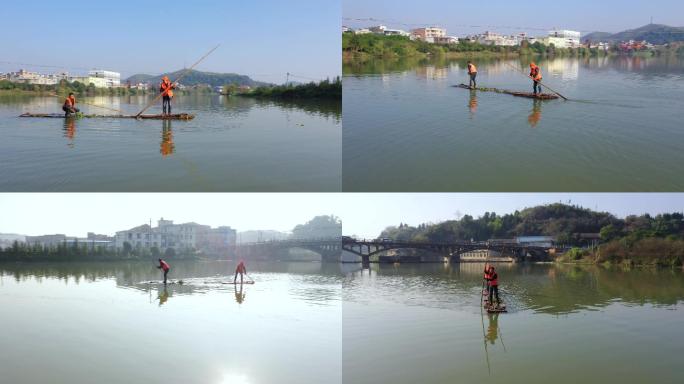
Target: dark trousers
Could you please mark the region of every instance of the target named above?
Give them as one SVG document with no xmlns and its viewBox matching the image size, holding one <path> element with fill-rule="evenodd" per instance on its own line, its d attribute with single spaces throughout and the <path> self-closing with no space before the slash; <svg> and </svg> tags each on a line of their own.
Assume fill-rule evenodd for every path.
<svg viewBox="0 0 684 384">
<path fill-rule="evenodd" d="M 477 73 L 471 73 L 470 76 L 470 82 L 469 84 L 471 88 L 477 88 L 477 83 L 476 81 Z"/>
<path fill-rule="evenodd" d="M 241 273 L 237 272 L 236 270 L 234 278 L 234 283 L 236 282 L 238 274 L 239 273 L 240 277 L 240 281 L 242 285 L 243 282 L 243 276 L 244 274 L 240 272 Z"/>
<path fill-rule="evenodd" d="M 496 286 L 489 286 L 489 304 L 492 305 L 493 303 L 493 297 L 495 294 L 497 304 L 501 303 L 500 302 L 498 291 L 498 285 L 494 285 Z"/>
<path fill-rule="evenodd" d="M 163 113 L 166 114 L 171 114 L 171 97 L 167 96 L 163 96 Z"/>
<path fill-rule="evenodd" d="M 63 106 L 63 108 L 62 108 L 65 113 L 66 116 L 80 112 L 80 110 L 74 107 L 71 107 Z"/>
<path fill-rule="evenodd" d="M 164 270 L 164 279 L 163 283 L 166 284 L 167 284 L 167 276 L 170 269 L 168 270 Z"/>
<path fill-rule="evenodd" d="M 541 84 L 537 81 L 535 81 L 533 82 L 533 86 L 534 94 L 540 93 L 539 94 L 543 93 L 542 92 L 542 88 Z"/>
</svg>

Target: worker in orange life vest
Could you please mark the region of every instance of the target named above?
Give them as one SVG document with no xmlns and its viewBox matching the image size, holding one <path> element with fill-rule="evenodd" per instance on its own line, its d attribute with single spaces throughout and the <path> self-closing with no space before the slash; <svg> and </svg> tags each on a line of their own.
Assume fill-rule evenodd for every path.
<svg viewBox="0 0 684 384">
<path fill-rule="evenodd" d="M 484 277 L 487 282 L 489 298 L 489 306 L 493 306 L 493 296 L 496 295 L 496 304 L 499 305 L 500 301 L 498 291 L 498 275 L 496 272 L 494 267 L 490 265 L 488 269 L 485 269 Z"/>
<path fill-rule="evenodd" d="M 76 101 L 75 97 L 73 93 L 69 93 L 68 97 L 66 98 L 62 108 L 65 113 L 65 117 L 66 116 L 80 112 L 76 107 Z"/>
<path fill-rule="evenodd" d="M 535 63 L 531 63 L 530 66 L 531 71 L 529 76 L 533 79 L 533 87 L 534 93 L 535 95 L 543 93 L 542 92 L 542 88 L 541 83 L 542 77 L 541 68 L 536 65 Z"/>
<path fill-rule="evenodd" d="M 477 88 L 476 78 L 477 76 L 477 67 L 470 61 L 469 60 L 467 64 L 468 72 L 469 76 L 470 74 L 470 81 L 469 85 L 471 89 Z"/>
<path fill-rule="evenodd" d="M 163 106 L 163 114 L 171 114 L 171 100 L 173 97 L 173 89 L 175 89 L 175 85 L 171 83 L 168 77 L 164 76 L 160 85 L 160 93 L 162 94 Z"/>
<path fill-rule="evenodd" d="M 159 264 L 158 269 L 162 269 L 164 273 L 164 278 L 163 283 L 166 284 L 167 284 L 167 275 L 170 269 L 170 265 L 160 258 L 159 260 L 158 258 Z"/>
<path fill-rule="evenodd" d="M 236 283 L 237 278 L 238 274 L 240 275 L 241 283 L 242 285 L 243 281 L 243 276 L 247 273 L 246 271 L 246 267 L 244 261 L 245 260 L 240 260 L 240 261 L 236 268 L 235 273 L 234 279 L 234 283 Z"/>
</svg>

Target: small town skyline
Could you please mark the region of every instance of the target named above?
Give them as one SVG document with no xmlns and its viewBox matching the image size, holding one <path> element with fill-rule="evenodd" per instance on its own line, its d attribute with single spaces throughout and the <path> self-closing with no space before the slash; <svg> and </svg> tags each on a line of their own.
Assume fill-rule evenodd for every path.
<svg viewBox="0 0 684 384">
<path fill-rule="evenodd" d="M 649 7 L 644 9 L 644 2 L 637 0 L 610 0 L 599 2 L 587 0 L 578 0 L 569 5 L 562 3 L 548 3 L 531 11 L 530 7 L 502 0 L 496 0 L 485 3 L 459 2 L 445 2 L 441 0 L 426 0 L 419 3 L 401 0 L 393 2 L 391 8 L 383 2 L 370 2 L 359 0 L 344 0 L 343 13 L 343 24 L 356 28 L 360 27 L 364 24 L 386 24 L 391 27 L 408 29 L 417 27 L 438 25 L 449 30 L 458 35 L 467 35 L 497 29 L 499 33 L 514 34 L 523 30 L 529 33 L 563 29 L 579 31 L 585 34 L 596 32 L 608 32 L 615 33 L 653 23 L 681 27 L 683 23 L 680 16 L 684 11 L 684 3 L 673 0 L 657 0 L 649 3 Z"/>
</svg>

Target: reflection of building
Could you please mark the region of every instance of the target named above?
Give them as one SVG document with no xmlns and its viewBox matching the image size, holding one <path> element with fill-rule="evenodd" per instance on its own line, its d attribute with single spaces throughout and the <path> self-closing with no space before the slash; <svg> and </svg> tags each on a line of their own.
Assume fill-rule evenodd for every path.
<svg viewBox="0 0 684 384">
<path fill-rule="evenodd" d="M 133 248 L 149 248 L 156 247 L 162 250 L 169 248 L 176 249 L 191 249 L 212 252 L 224 250 L 234 246 L 236 241 L 236 231 L 229 227 L 210 228 L 210 226 L 193 223 L 175 224 L 170 220 L 165 220 L 163 218 L 158 221 L 158 227 L 152 227 L 147 224 L 116 233 L 116 248 L 123 248 L 125 243 L 129 243 Z"/>
<path fill-rule="evenodd" d="M 561 76 L 565 80 L 577 80 L 579 77 L 579 68 L 580 64 L 578 60 L 558 59 L 554 60 L 551 60 L 546 63 L 547 68 L 549 73 Z"/>
<path fill-rule="evenodd" d="M 433 66 L 422 66 L 415 70 L 417 76 L 422 78 L 433 79 L 446 79 L 448 76 L 449 69 L 445 67 L 438 68 Z"/>
</svg>

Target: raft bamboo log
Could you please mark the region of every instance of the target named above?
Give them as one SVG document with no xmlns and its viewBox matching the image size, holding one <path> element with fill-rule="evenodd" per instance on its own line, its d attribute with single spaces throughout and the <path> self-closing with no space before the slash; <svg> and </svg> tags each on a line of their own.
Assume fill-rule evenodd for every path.
<svg viewBox="0 0 684 384">
<path fill-rule="evenodd" d="M 570 100 L 558 92 L 549 87 L 545 84 L 540 81 L 538 83 L 544 87 L 550 90 L 562 98 L 566 101 Z M 530 79 L 534 80 L 534 79 L 523 71 L 516 67 L 508 63 L 505 64 L 509 65 L 512 68 L 519 72 Z"/>
<path fill-rule="evenodd" d="M 181 79 L 185 76 L 196 66 L 200 63 L 221 45 L 219 44 L 207 53 L 195 63 L 190 67 L 183 72 L 172 84 L 172 88 L 176 86 Z M 140 116 L 148 109 L 153 105 L 162 97 L 163 93 L 159 93 L 148 105 L 139 112 L 136 116 Z"/>
<path fill-rule="evenodd" d="M 558 96 L 551 94 L 537 94 L 526 92 L 522 92 L 506 90 L 494 88 L 473 88 L 464 84 L 460 84 L 453 87 L 465 89 L 474 90 L 485 92 L 492 92 L 511 95 L 513 96 L 530 98 L 544 100 L 555 100 L 559 98 Z"/>
<path fill-rule="evenodd" d="M 27 118 L 59 118 L 63 119 L 68 118 L 72 118 L 76 119 L 81 118 L 103 118 L 118 119 L 116 118 L 125 119 L 144 119 L 167 120 L 185 120 L 185 121 L 194 119 L 195 115 L 183 113 L 182 114 L 160 115 L 162 114 L 152 115 L 99 115 L 91 114 L 78 116 L 74 115 L 65 116 L 65 114 L 51 113 L 24 113 L 18 117 Z"/>
</svg>

